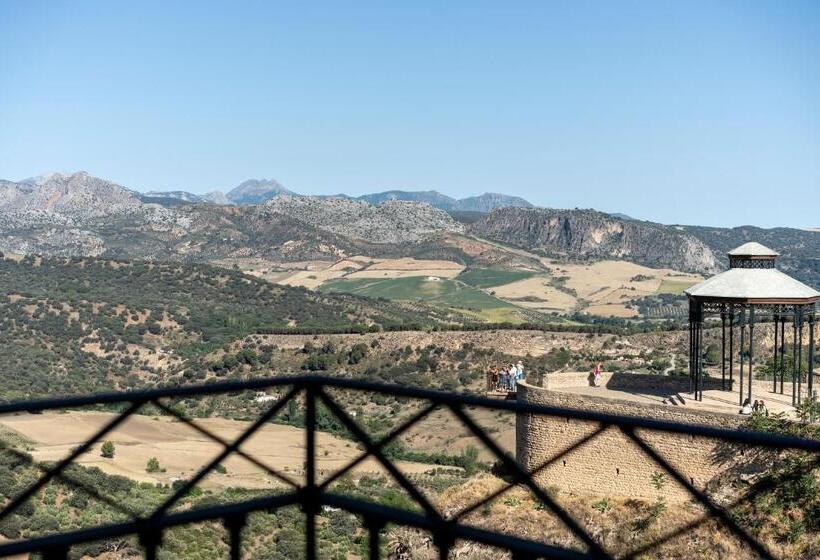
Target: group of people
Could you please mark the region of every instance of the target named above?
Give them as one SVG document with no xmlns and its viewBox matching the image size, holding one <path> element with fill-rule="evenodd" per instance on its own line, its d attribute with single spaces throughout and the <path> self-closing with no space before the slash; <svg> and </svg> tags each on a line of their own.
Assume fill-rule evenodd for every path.
<svg viewBox="0 0 820 560">
<path fill-rule="evenodd" d="M 515 391 L 517 383 L 525 378 L 524 369 L 522 361 L 516 363 L 501 367 L 498 371 L 494 371 L 492 382 L 493 386 L 496 390 L 507 391 Z"/>
<path fill-rule="evenodd" d="M 763 400 L 755 400 L 753 404 L 751 402 L 748 397 L 744 402 L 742 407 L 739 413 L 745 415 L 758 414 L 762 414 L 768 417 L 768 410 Z"/>
</svg>

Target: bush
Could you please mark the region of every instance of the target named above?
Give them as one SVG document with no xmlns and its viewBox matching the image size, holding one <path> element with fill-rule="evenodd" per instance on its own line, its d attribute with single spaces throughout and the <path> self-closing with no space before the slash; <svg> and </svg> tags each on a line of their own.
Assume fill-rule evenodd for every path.
<svg viewBox="0 0 820 560">
<path fill-rule="evenodd" d="M 109 458 L 110 459 L 114 457 L 115 453 L 115 448 L 114 443 L 110 441 L 106 441 L 101 448 L 101 456 L 105 458 Z"/>
<path fill-rule="evenodd" d="M 151 473 L 155 473 L 160 471 L 160 465 L 158 460 L 156 457 L 152 457 L 147 460 L 146 472 Z"/>
</svg>

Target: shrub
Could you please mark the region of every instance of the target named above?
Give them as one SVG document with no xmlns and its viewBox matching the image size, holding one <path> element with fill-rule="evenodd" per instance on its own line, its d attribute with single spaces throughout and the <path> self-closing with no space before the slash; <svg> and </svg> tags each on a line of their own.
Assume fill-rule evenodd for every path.
<svg viewBox="0 0 820 560">
<path fill-rule="evenodd" d="M 101 456 L 105 458 L 109 458 L 110 459 L 114 457 L 115 453 L 115 444 L 111 441 L 107 441 L 102 444 L 101 450 Z"/>
</svg>

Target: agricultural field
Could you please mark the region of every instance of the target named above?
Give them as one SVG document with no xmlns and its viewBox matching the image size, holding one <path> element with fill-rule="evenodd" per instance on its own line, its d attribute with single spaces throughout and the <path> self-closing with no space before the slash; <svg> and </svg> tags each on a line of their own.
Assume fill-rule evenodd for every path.
<svg viewBox="0 0 820 560">
<path fill-rule="evenodd" d="M 345 293 L 372 298 L 405 301 L 416 301 L 435 306 L 444 306 L 463 311 L 491 322 L 510 320 L 516 321 L 515 306 L 483 291 L 456 280 L 442 278 L 434 276 L 424 277 L 410 277 L 387 279 L 374 278 L 336 279 L 323 284 L 319 290 L 325 293 Z"/>
<path fill-rule="evenodd" d="M 644 314 L 644 299 L 664 295 L 680 296 L 685 289 L 702 279 L 701 275 L 678 272 L 672 269 L 655 269 L 625 261 L 609 260 L 592 263 L 557 262 L 520 250 L 493 245 L 495 251 L 509 258 L 481 266 L 474 263 L 467 266 L 453 261 L 406 258 L 377 258 L 361 255 L 342 258 L 336 261 L 304 261 L 296 263 L 264 262 L 258 259 L 235 259 L 220 264 L 235 266 L 247 273 L 278 284 L 302 287 L 327 293 L 338 292 L 396 300 L 425 301 L 463 311 L 478 320 L 497 322 L 520 322 L 528 314 L 570 314 L 582 312 L 601 317 L 657 319 L 677 315 L 677 306 L 653 306 L 650 314 Z"/>
<path fill-rule="evenodd" d="M 479 288 L 488 288 L 500 286 L 512 283 L 532 277 L 535 273 L 534 271 L 505 269 L 497 268 L 471 268 L 461 273 L 458 278 L 461 282 Z"/>
</svg>

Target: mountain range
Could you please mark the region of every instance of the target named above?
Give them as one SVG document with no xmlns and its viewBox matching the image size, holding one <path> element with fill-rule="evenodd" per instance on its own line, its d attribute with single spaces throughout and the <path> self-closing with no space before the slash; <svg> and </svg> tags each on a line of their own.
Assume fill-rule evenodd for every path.
<svg viewBox="0 0 820 560">
<path fill-rule="evenodd" d="M 427 203 L 434 207 L 447 211 L 488 212 L 498 207 L 534 207 L 531 203 L 520 197 L 494 193 L 486 193 L 461 199 L 456 199 L 433 190 L 422 191 L 391 190 L 354 197 L 344 194 L 324 196 L 318 198 L 342 198 L 359 200 L 375 205 L 390 201 L 401 201 Z M 226 193 L 216 191 L 202 195 L 180 190 L 174 191 L 148 191 L 140 196 L 150 202 L 167 203 L 177 202 L 246 205 L 255 205 L 262 204 L 276 197 L 284 195 L 297 197 L 303 196 L 288 189 L 273 179 L 248 179 Z"/>
<path fill-rule="evenodd" d="M 120 258 L 209 262 L 225 258 L 256 257 L 279 261 L 333 260 L 355 255 L 444 259 L 466 264 L 503 265 L 516 257 L 515 248 L 554 259 L 584 261 L 622 259 L 650 266 L 710 274 L 727 266 L 725 251 L 748 240 L 757 240 L 781 252 L 780 268 L 813 285 L 820 283 L 820 232 L 788 228 L 714 228 L 662 224 L 620 217 L 593 210 L 560 210 L 534 207 L 520 198 L 489 194 L 458 200 L 434 192 L 391 191 L 359 197 L 322 197 L 297 195 L 273 180 L 248 180 L 223 196 L 233 204 L 216 203 L 184 191 L 141 193 L 84 172 L 69 174 L 50 174 L 18 182 L 0 181 L 0 251 L 55 256 L 107 256 Z"/>
</svg>

